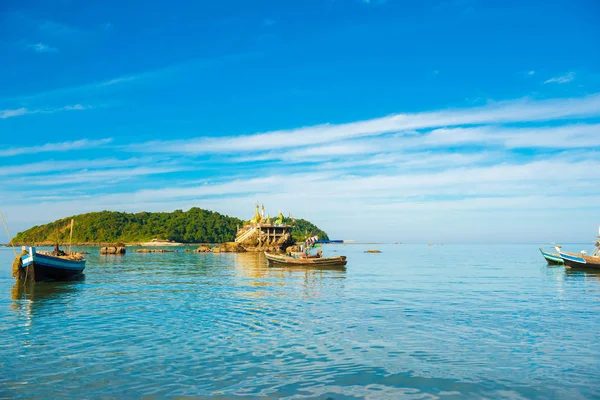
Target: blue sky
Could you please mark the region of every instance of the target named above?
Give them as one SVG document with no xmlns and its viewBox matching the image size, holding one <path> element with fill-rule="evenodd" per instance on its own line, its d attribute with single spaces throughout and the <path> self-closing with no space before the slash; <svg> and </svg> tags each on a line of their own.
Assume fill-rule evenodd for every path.
<svg viewBox="0 0 600 400">
<path fill-rule="evenodd" d="M 600 7 L 596 1 L 515 1 L 439 0 L 423 1 L 373 0 L 170 2 L 166 1 L 4 1 L 0 3 L 0 207 L 14 232 L 72 214 L 106 209 L 125 211 L 168 211 L 196 206 L 250 219 L 254 202 L 264 203 L 271 215 L 281 211 L 311 220 L 337 238 L 413 242 L 587 242 L 597 232 L 600 216 Z"/>
</svg>

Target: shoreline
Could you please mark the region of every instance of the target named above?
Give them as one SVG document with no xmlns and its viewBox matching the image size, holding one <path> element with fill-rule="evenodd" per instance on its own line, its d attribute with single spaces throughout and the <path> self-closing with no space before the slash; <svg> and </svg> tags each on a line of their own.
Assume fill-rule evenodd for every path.
<svg viewBox="0 0 600 400">
<path fill-rule="evenodd" d="M 203 244 L 207 244 L 214 245 L 219 243 L 161 243 L 151 242 L 153 243 L 145 242 L 141 243 L 137 242 L 128 243 L 118 242 L 85 242 L 81 243 L 72 243 L 71 246 L 86 247 L 99 247 L 114 246 L 117 244 L 122 244 L 128 247 L 140 247 L 183 246 L 199 246 Z M 57 243 L 43 242 L 33 244 L 19 242 L 21 243 L 13 243 L 15 247 L 29 246 L 42 247 L 52 247 Z M 13 247 L 10 243 L 6 244 L 0 244 L 0 247 Z M 69 243 L 64 243 L 60 242 L 59 247 L 69 246 Z"/>
</svg>

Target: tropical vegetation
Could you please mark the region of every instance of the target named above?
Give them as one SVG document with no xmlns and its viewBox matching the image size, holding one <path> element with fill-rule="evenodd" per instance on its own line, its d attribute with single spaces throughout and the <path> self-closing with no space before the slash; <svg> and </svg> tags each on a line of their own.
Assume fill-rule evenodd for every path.
<svg viewBox="0 0 600 400">
<path fill-rule="evenodd" d="M 187 211 L 177 210 L 170 212 L 148 212 L 130 213 L 110 211 L 95 212 L 66 217 L 47 224 L 33 227 L 16 235 L 13 242 L 20 244 L 52 243 L 56 242 L 65 243 L 69 241 L 71 219 L 75 220 L 72 243 L 112 243 L 117 242 L 134 243 L 145 242 L 153 239 L 166 240 L 184 243 L 220 243 L 234 240 L 238 228 L 245 224 L 243 220 L 211 211 L 193 207 Z M 317 235 L 321 238 L 328 239 L 327 234 L 311 223 L 302 219 L 292 220 L 286 217 L 285 222 L 294 225 L 291 236 L 298 241 L 304 240 L 306 236 Z"/>
</svg>

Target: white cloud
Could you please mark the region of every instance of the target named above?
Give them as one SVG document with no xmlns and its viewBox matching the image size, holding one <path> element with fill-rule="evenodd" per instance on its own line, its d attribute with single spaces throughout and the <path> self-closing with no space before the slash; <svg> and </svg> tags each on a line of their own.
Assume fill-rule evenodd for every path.
<svg viewBox="0 0 600 400">
<path fill-rule="evenodd" d="M 115 85 L 117 84 L 131 81 L 137 78 L 136 76 L 123 76 L 125 77 L 120 77 L 101 82 L 96 85 L 99 87 L 103 87 Z"/>
<path fill-rule="evenodd" d="M 18 147 L 9 148 L 0 150 L 0 157 L 4 157 L 28 154 L 33 154 L 45 152 L 60 152 L 79 149 L 86 149 L 100 147 L 112 142 L 113 138 L 105 138 L 107 139 L 93 140 L 85 139 L 55 143 L 48 143 L 40 146 Z"/>
<path fill-rule="evenodd" d="M 163 174 L 182 171 L 190 168 L 179 166 L 160 166 L 156 167 L 119 168 L 104 170 L 84 170 L 54 175 L 46 175 L 42 177 L 27 178 L 23 178 L 19 180 L 4 181 L 9 184 L 26 184 L 29 186 L 46 186 L 67 185 L 83 183 L 102 182 L 107 182 L 112 184 L 137 178 L 142 176 Z"/>
<path fill-rule="evenodd" d="M 545 81 L 544 84 L 553 83 L 563 84 L 571 82 L 575 77 L 575 73 L 573 72 L 569 72 L 568 74 L 551 78 Z"/>
<path fill-rule="evenodd" d="M 459 220 L 475 213 L 482 213 L 478 221 L 483 224 L 495 216 L 504 215 L 511 220 L 510 227 L 516 231 L 531 222 L 531 213 L 545 212 L 548 217 L 561 218 L 549 210 L 569 210 L 588 209 L 587 218 L 599 216 L 597 210 L 597 178 L 588 172 L 600 168 L 600 162 L 593 160 L 575 163 L 550 160 L 523 164 L 502 164 L 486 167 L 465 167 L 439 172 L 417 173 L 402 173 L 400 168 L 395 174 L 362 176 L 341 175 L 330 172 L 274 175 L 250 179 L 234 179 L 224 182 L 206 182 L 190 186 L 172 186 L 161 189 L 147 189 L 121 193 L 75 197 L 65 201 L 49 201 L 45 203 L 23 204 L 17 208 L 29 218 L 49 220 L 76 213 L 106 209 L 134 211 L 148 210 L 163 211 L 195 205 L 245 218 L 243 205 L 247 205 L 249 215 L 252 203 L 258 199 L 268 199 L 268 208 L 288 210 L 298 217 L 308 217 L 334 235 L 360 239 L 376 238 L 382 240 L 381 233 L 407 236 L 414 240 L 423 240 L 423 236 L 414 232 L 419 223 L 425 223 L 433 229 L 426 233 L 430 240 L 441 240 L 440 226 L 446 218 Z M 453 234 L 465 239 L 464 221 L 462 225 L 455 227 Z M 561 181 L 561 192 L 548 192 L 548 187 L 555 187 Z M 514 220 L 517 210 L 526 210 L 530 213 Z M 5 206 L 11 212 L 16 212 L 16 205 L 10 203 Z M 579 189 L 579 194 L 573 196 L 572 189 Z M 487 232 L 495 238 L 498 232 Z M 437 224 L 431 222 L 431 218 L 437 219 Z"/>
<path fill-rule="evenodd" d="M 528 71 L 527 75 L 532 76 L 536 73 L 535 72 L 534 70 L 529 70 L 531 71 Z"/>
<path fill-rule="evenodd" d="M 0 119 L 4 119 L 12 117 L 21 116 L 31 114 L 50 114 L 63 111 L 73 111 L 84 110 L 92 108 L 88 106 L 84 106 L 80 104 L 73 105 L 68 105 L 63 107 L 51 109 L 35 109 L 31 110 L 26 108 L 22 108 L 9 110 L 4 110 L 0 111 Z"/>
<path fill-rule="evenodd" d="M 479 144 L 488 146 L 499 145 L 505 148 L 556 148 L 561 149 L 600 146 L 600 124 L 574 124 L 569 125 L 550 127 L 512 128 L 491 126 L 462 128 L 443 128 L 434 130 L 422 137 L 422 141 L 414 140 L 412 146 L 440 146 L 474 144 Z"/>
<path fill-rule="evenodd" d="M 275 131 L 250 135 L 213 138 L 204 137 L 188 140 L 155 141 L 129 146 L 128 150 L 152 153 L 196 154 L 219 153 L 232 153 L 271 150 L 303 146 L 307 143 L 320 144 L 370 136 L 376 136 L 392 132 L 449 126 L 487 124 L 495 123 L 530 122 L 555 120 L 566 118 L 600 116 L 600 95 L 596 94 L 587 97 L 574 99 L 534 100 L 527 99 L 495 103 L 481 107 L 409 114 L 400 114 L 369 120 L 336 125 L 327 124 L 289 130 Z"/>
<path fill-rule="evenodd" d="M 277 160 L 288 163 L 327 161 L 355 155 L 363 156 L 368 166 L 373 154 L 385 155 L 390 153 L 394 157 L 410 157 L 412 152 L 428 149 L 438 149 L 463 146 L 477 146 L 497 150 L 530 148 L 541 149 L 563 149 L 588 148 L 600 145 L 600 124 L 572 124 L 552 127 L 514 128 L 495 126 L 444 128 L 435 129 L 421 134 L 408 134 L 387 135 L 346 140 L 337 142 L 303 146 L 297 149 L 283 149 L 233 157 L 233 162 L 247 162 Z"/>
<path fill-rule="evenodd" d="M 482 162 L 497 162 L 505 156 L 501 153 L 493 153 L 485 151 L 474 153 L 465 154 L 459 153 L 445 153 L 423 152 L 419 151 L 417 152 L 381 153 L 372 155 L 368 157 L 354 158 L 346 158 L 346 159 L 320 163 L 313 167 L 317 170 L 350 170 L 361 169 L 370 167 L 383 168 L 389 168 L 397 170 L 406 171 L 418 169 L 436 169 L 478 164 Z"/>
<path fill-rule="evenodd" d="M 4 119 L 17 116 L 26 115 L 29 111 L 25 108 L 18 108 L 20 109 L 4 110 L 0 111 L 0 119 Z"/>
<path fill-rule="evenodd" d="M 109 168 L 131 166 L 149 163 L 153 163 L 154 159 L 127 158 L 129 159 L 103 158 L 97 159 L 82 159 L 61 161 L 53 160 L 32 163 L 0 166 L 0 176 L 21 176 L 25 175 L 34 176 L 38 174 L 45 174 L 53 172 L 78 170 L 87 169 L 105 169 Z"/>
<path fill-rule="evenodd" d="M 58 48 L 51 47 L 43 43 L 38 43 L 34 44 L 29 44 L 25 47 L 39 53 L 45 53 L 58 52 Z"/>
<path fill-rule="evenodd" d="M 597 189 L 600 179 L 592 172 L 600 169 L 600 122 L 600 94 L 576 99 L 533 100 L 527 99 L 489 104 L 485 106 L 397 115 L 337 125 L 323 125 L 221 138 L 200 137 L 190 140 L 170 140 L 122 147 L 110 146 L 102 154 L 132 149 L 137 152 L 164 153 L 159 160 L 148 158 L 101 158 L 89 160 L 61 160 L 0 167 L 0 175 L 10 177 L 10 184 L 0 187 L 3 209 L 23 215 L 23 220 L 35 224 L 78 213 L 106 209 L 132 211 L 162 211 L 200 206 L 243 218 L 251 215 L 255 200 L 268 202 L 269 210 L 290 211 L 298 217 L 308 217 L 335 237 L 383 240 L 436 240 L 454 237 L 454 241 L 514 239 L 515 232 L 528 232 L 521 237 L 534 241 L 556 233 L 552 240 L 558 240 L 563 227 L 600 218 Z M 110 143 L 111 138 L 100 141 L 86 140 L 0 150 L 0 156 L 93 148 Z M 58 192 L 47 191 L 48 182 L 61 186 Z M 252 168 L 239 162 L 252 161 Z M 10 113 L 24 113 L 18 110 L 4 110 Z M 86 108 L 77 104 L 69 109 Z"/>
<path fill-rule="evenodd" d="M 366 176 L 342 175 L 329 171 L 274 175 L 248 179 L 235 179 L 224 182 L 212 182 L 208 180 L 194 185 L 156 189 L 144 189 L 132 192 L 105 195 L 96 197 L 97 204 L 107 204 L 120 205 L 127 203 L 139 203 L 163 201 L 173 202 L 179 199 L 198 199 L 215 196 L 229 196 L 251 194 L 258 196 L 270 196 L 274 194 L 296 196 L 300 202 L 309 199 L 319 199 L 319 207 L 344 209 L 344 205 L 338 201 L 349 201 L 353 199 L 371 199 L 370 205 L 380 202 L 388 202 L 388 198 L 399 200 L 429 195 L 491 196 L 538 195 L 539 191 L 547 189 L 548 184 L 555 184 L 563 177 L 569 177 L 570 181 L 565 183 L 565 187 L 570 187 L 575 181 L 586 182 L 596 182 L 600 180 L 594 176 L 589 176 L 589 172 L 600 168 L 600 162 L 589 160 L 573 163 L 550 160 L 519 164 L 503 164 L 481 167 L 462 167 L 441 171 L 416 173 L 410 172 L 403 173 L 401 169 L 386 175 L 370 175 Z M 597 193 L 593 184 L 588 187 L 592 194 Z"/>
</svg>

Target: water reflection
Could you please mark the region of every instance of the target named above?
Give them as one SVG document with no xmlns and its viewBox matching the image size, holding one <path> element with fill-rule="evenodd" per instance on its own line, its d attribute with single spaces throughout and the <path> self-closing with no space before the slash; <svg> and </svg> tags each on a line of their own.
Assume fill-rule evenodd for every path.
<svg viewBox="0 0 600 400">
<path fill-rule="evenodd" d="M 266 258 L 263 253 L 238 253 L 234 255 L 233 265 L 238 276 L 245 278 L 249 278 L 247 285 L 253 287 L 280 287 L 287 286 L 294 287 L 301 286 L 306 297 L 318 297 L 324 287 L 329 287 L 336 286 L 340 289 L 344 287 L 342 282 L 346 277 L 346 267 L 331 267 L 295 266 L 285 267 L 269 266 Z M 265 290 L 260 290 L 251 292 L 251 297 L 264 297 L 269 293 Z"/>
<path fill-rule="evenodd" d="M 600 270 L 596 269 L 582 268 L 565 268 L 565 273 L 568 278 L 573 279 L 581 279 L 584 281 L 592 281 L 600 283 Z"/>
<path fill-rule="evenodd" d="M 67 281 L 31 282 L 24 282 L 18 281 L 14 283 L 11 289 L 11 297 L 14 302 L 13 306 L 19 309 L 19 304 L 23 303 L 37 307 L 41 307 L 46 303 L 50 303 L 56 300 L 60 300 L 68 298 L 72 296 L 80 290 L 82 286 L 81 284 L 85 279 L 85 275 L 82 274 Z"/>
<path fill-rule="evenodd" d="M 300 266 L 301 265 L 285 267 L 269 266 L 266 258 L 263 253 L 235 253 L 234 264 L 235 268 L 243 274 L 243 276 L 257 278 L 264 278 L 281 277 L 287 274 L 297 273 L 314 274 L 321 277 L 337 275 L 337 277 L 345 277 L 346 266 L 314 266 L 310 265 Z M 334 274 L 328 276 L 328 272 L 333 272 Z"/>
</svg>

